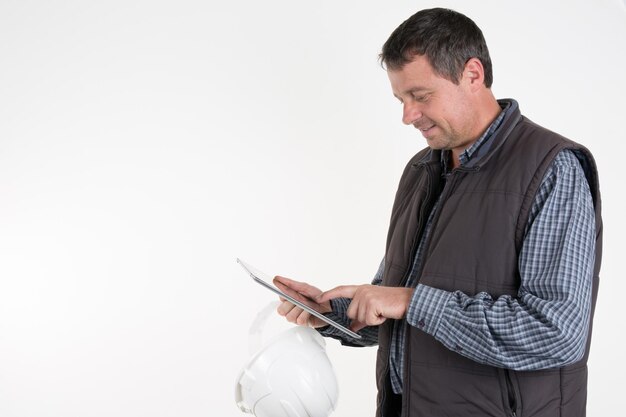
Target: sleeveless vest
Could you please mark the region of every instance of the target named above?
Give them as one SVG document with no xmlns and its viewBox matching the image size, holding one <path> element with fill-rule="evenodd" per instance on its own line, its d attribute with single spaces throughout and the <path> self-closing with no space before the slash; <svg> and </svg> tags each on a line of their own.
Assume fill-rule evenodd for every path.
<svg viewBox="0 0 626 417">
<path fill-rule="evenodd" d="M 480 364 L 446 348 L 432 336 L 408 324 L 405 345 L 404 394 L 400 397 L 392 393 L 389 378 L 389 348 L 394 320 L 388 320 L 379 327 L 379 345 L 377 359 L 377 382 L 378 388 L 377 417 L 397 416 L 392 410 L 402 409 L 401 416 L 420 417 L 456 416 L 585 417 L 587 384 L 587 361 L 591 337 L 591 326 L 597 295 L 601 257 L 602 227 L 598 178 L 594 159 L 588 149 L 527 120 L 516 107 L 504 120 L 492 139 L 488 153 L 453 171 L 447 180 L 433 219 L 433 226 L 425 248 L 422 269 L 418 274 L 420 283 L 449 291 L 459 290 L 470 296 L 485 291 L 495 299 L 502 295 L 516 296 L 520 283 L 518 260 L 532 203 L 545 174 L 558 152 L 565 149 L 573 150 L 584 169 L 594 202 L 596 227 L 596 250 L 592 296 L 593 303 L 585 355 L 579 362 L 560 368 L 535 371 L 516 371 Z M 403 172 L 394 203 L 387 240 L 383 286 L 403 286 L 407 280 L 424 227 L 441 187 L 441 152 L 427 148 L 413 157 Z"/>
</svg>

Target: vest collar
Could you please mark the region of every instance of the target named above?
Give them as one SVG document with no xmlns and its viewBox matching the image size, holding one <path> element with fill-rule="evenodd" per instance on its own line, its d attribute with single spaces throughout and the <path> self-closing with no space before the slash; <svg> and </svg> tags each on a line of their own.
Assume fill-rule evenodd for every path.
<svg viewBox="0 0 626 417">
<path fill-rule="evenodd" d="M 508 137 L 513 129 L 522 118 L 518 103 L 513 99 L 500 99 L 498 102 L 502 108 L 507 108 L 506 113 L 497 130 L 492 134 L 492 138 L 478 149 L 476 154 L 463 167 L 463 169 L 474 171 L 480 169 L 502 145 Z M 430 164 L 441 163 L 442 150 L 430 149 L 422 158 L 413 164 L 414 167 Z"/>
</svg>

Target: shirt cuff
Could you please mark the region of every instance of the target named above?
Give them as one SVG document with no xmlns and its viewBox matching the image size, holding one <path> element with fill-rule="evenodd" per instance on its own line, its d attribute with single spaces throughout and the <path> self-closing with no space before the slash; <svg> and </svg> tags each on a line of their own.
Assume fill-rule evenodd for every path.
<svg viewBox="0 0 626 417">
<path fill-rule="evenodd" d="M 431 335 L 435 336 L 439 327 L 445 308 L 453 293 L 424 285 L 418 284 L 413 294 L 407 314 L 407 322 L 411 325 Z"/>
</svg>

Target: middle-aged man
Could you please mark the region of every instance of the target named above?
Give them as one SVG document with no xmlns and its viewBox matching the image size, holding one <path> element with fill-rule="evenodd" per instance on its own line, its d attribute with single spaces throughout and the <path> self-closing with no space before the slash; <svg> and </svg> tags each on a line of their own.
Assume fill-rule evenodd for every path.
<svg viewBox="0 0 626 417">
<path fill-rule="evenodd" d="M 284 300 L 277 310 L 291 322 L 317 327 L 323 335 L 338 338 L 346 345 L 378 345 L 377 368 L 377 417 L 404 416 L 418 417 L 457 416 L 577 417 L 586 415 L 587 363 L 600 266 L 602 229 L 598 179 L 594 159 L 587 149 L 524 118 L 515 100 L 496 100 L 491 90 L 492 78 L 491 60 L 481 31 L 471 19 L 457 12 L 440 8 L 420 11 L 401 24 L 384 44 L 381 55 L 393 92 L 403 106 L 403 123 L 414 126 L 426 139 L 428 147 L 411 158 L 401 178 L 392 211 L 384 259 L 371 285 L 341 286 L 323 293 L 310 285 L 278 276 L 274 283 L 328 315 L 351 326 L 363 336 L 362 340 L 351 339 Z"/>
</svg>

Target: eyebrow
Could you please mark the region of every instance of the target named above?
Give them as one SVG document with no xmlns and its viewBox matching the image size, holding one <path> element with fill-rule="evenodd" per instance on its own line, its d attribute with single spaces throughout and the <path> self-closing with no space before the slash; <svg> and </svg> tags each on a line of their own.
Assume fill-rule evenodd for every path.
<svg viewBox="0 0 626 417">
<path fill-rule="evenodd" d="M 413 87 L 415 88 L 411 88 L 405 91 L 405 93 L 412 94 L 410 93 L 422 92 L 426 91 L 427 92 L 431 90 L 425 87 Z"/>
<path fill-rule="evenodd" d="M 425 87 L 417 86 L 419 87 L 414 87 L 404 91 L 400 94 L 407 95 L 405 94 L 411 95 L 415 93 L 425 92 L 429 92 L 432 91 L 432 90 Z M 396 98 L 401 99 L 395 92 L 393 94 Z"/>
</svg>

